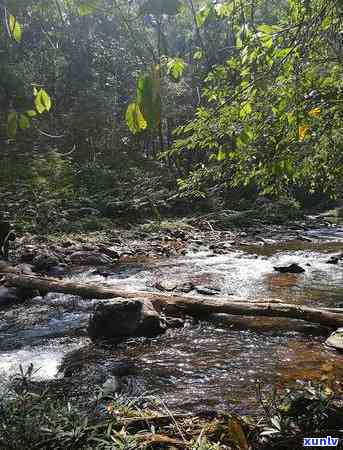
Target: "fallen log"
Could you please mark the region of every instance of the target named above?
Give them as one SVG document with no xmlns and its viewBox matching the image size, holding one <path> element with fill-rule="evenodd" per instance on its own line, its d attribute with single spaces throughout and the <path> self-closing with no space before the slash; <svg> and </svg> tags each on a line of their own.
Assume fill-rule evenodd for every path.
<svg viewBox="0 0 343 450">
<path fill-rule="evenodd" d="M 210 299 L 202 297 L 194 297 L 182 295 L 136 291 L 129 291 L 113 287 L 103 286 L 92 283 L 83 283 L 18 274 L 0 273 L 7 286 L 29 288 L 49 292 L 56 292 L 75 295 L 88 299 L 102 299 L 119 298 L 145 300 L 150 300 L 158 310 L 162 310 L 169 314 L 180 313 L 197 316 L 203 316 L 222 313 L 235 315 L 252 316 L 282 317 L 296 319 L 336 328 L 343 327 L 343 312 L 341 308 L 333 309 L 317 308 L 281 303 L 277 300 L 269 300 L 245 301 L 237 297 L 214 297 Z"/>
</svg>

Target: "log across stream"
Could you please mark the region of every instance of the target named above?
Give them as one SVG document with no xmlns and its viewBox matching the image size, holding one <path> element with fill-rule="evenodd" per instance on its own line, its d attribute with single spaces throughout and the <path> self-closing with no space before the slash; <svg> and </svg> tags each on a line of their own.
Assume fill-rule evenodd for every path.
<svg viewBox="0 0 343 450">
<path fill-rule="evenodd" d="M 208 314 L 216 314 L 220 313 L 236 315 L 278 317 L 298 319 L 334 328 L 343 327 L 343 308 L 318 308 L 280 303 L 276 301 L 261 300 L 257 301 L 244 301 L 240 298 L 224 297 L 208 298 L 149 292 L 127 291 L 99 285 L 92 283 L 83 283 L 66 281 L 50 278 L 2 273 L 7 286 L 34 289 L 49 292 L 56 292 L 74 295 L 89 299 L 132 298 L 144 301 L 149 300 L 159 309 L 171 314 L 175 312 L 198 316 Z"/>
</svg>

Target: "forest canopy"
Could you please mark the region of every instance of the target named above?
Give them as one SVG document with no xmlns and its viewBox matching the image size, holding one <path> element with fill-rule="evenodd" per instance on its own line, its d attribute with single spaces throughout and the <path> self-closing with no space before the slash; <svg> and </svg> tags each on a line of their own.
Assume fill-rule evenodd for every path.
<svg viewBox="0 0 343 450">
<path fill-rule="evenodd" d="M 229 192 L 236 189 L 272 196 L 325 193 L 332 197 L 341 196 L 342 165 L 343 5 L 340 0 L 234 0 L 226 1 L 204 0 L 34 0 L 2 0 L 1 5 L 2 22 L 0 83 L 2 160 L 44 158 L 50 150 L 69 155 L 67 163 L 80 173 L 84 170 L 105 169 L 120 175 L 123 167 L 143 171 L 151 168 L 186 197 L 204 197 L 214 189 Z"/>
</svg>

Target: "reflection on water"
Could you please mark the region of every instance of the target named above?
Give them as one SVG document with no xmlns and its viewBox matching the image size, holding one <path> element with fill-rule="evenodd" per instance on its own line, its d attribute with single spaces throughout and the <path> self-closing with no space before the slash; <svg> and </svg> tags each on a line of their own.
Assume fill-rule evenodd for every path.
<svg viewBox="0 0 343 450">
<path fill-rule="evenodd" d="M 170 407 L 177 410 L 196 410 L 210 407 L 231 408 L 244 412 L 255 412 L 256 385 L 258 381 L 279 387 L 293 384 L 299 379 L 320 379 L 334 376 L 342 378 L 343 372 L 343 355 L 323 345 L 325 337 L 319 327 L 285 319 L 226 317 L 211 324 L 205 323 L 175 331 L 171 330 L 164 336 L 128 347 L 125 355 L 135 361 L 144 391 L 163 397 Z M 326 237 L 331 242 L 294 242 L 262 246 L 247 245 L 224 255 L 215 255 L 205 248 L 176 259 L 167 259 L 157 262 L 128 264 L 118 269 L 107 279 L 87 271 L 72 278 L 94 281 L 134 290 L 152 290 L 157 281 L 179 284 L 189 281 L 196 285 L 220 288 L 223 295 L 233 295 L 245 298 L 278 298 L 288 303 L 330 307 L 343 305 L 343 262 L 339 265 L 325 264 L 330 256 L 342 252 L 343 229 L 337 229 L 336 236 L 331 229 L 326 232 L 313 232 L 311 237 Z M 56 377 L 57 367 L 63 356 L 75 348 L 84 346 L 88 339 L 81 336 L 95 302 L 54 294 L 44 299 L 37 299 L 26 305 L 0 312 L 0 371 L 12 372 L 19 364 L 32 362 L 41 370 L 37 373 L 42 379 Z M 281 274 L 274 271 L 273 266 L 288 265 L 294 261 L 306 269 L 304 274 Z M 109 356 L 113 359 L 116 350 L 111 350 Z"/>
</svg>

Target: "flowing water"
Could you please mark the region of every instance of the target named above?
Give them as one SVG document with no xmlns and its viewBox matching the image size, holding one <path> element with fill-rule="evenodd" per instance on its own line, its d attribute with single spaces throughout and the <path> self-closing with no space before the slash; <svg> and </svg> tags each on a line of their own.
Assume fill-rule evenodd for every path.
<svg viewBox="0 0 343 450">
<path fill-rule="evenodd" d="M 87 356 L 90 346 L 84 328 L 96 302 L 58 294 L 49 294 L 44 299 L 36 298 L 25 304 L 0 311 L 0 373 L 7 376 L 17 371 L 19 364 L 26 366 L 32 362 L 38 370 L 36 377 L 47 380 L 63 376 L 57 371 L 62 358 L 78 349 L 84 349 L 84 360 L 95 367 L 97 382 L 105 382 L 116 360 L 128 360 L 135 370 L 122 385 L 127 395 L 150 394 L 161 398 L 172 410 L 185 411 L 213 408 L 222 408 L 253 414 L 256 410 L 256 385 L 260 382 L 267 386 L 285 387 L 296 384 L 298 380 L 341 379 L 343 374 L 343 354 L 323 345 L 329 331 L 298 321 L 269 318 L 216 317 L 211 323 L 201 322 L 170 331 L 156 339 L 131 341 L 128 345 L 104 350 L 95 362 L 91 354 Z M 113 270 L 113 274 L 106 279 L 91 274 L 91 269 L 74 274 L 71 278 L 100 282 L 133 290 L 151 291 L 156 282 L 180 283 L 191 281 L 196 285 L 220 288 L 223 295 L 235 295 L 246 299 L 263 298 L 276 298 L 292 304 L 329 307 L 343 307 L 343 263 L 336 265 L 325 264 L 329 257 L 343 251 L 343 229 L 338 228 L 310 232 L 314 242 L 270 243 L 266 245 L 245 245 L 224 255 L 215 255 L 206 247 L 200 247 L 183 257 L 123 265 Z M 295 261 L 307 270 L 304 274 L 280 274 L 272 268 L 278 265 L 287 265 Z"/>
</svg>

